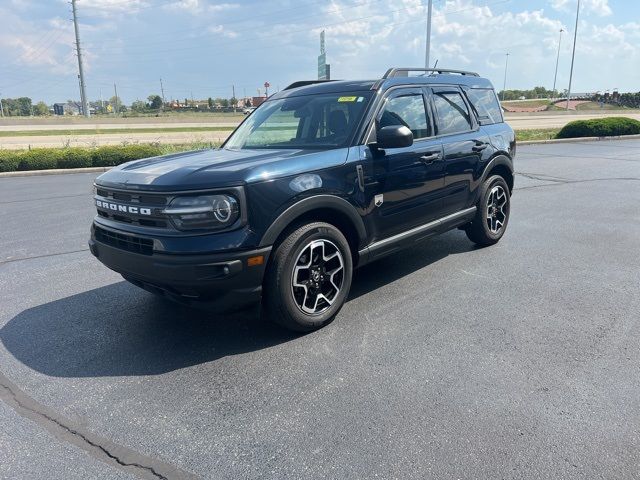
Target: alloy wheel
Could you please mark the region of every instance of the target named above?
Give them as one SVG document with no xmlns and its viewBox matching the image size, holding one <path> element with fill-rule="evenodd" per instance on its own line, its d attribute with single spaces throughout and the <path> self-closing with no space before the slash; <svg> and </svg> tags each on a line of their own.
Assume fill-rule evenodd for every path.
<svg viewBox="0 0 640 480">
<path fill-rule="evenodd" d="M 508 214 L 508 196 L 502 185 L 496 185 L 491 190 L 487 199 L 487 210 L 486 217 L 487 225 L 491 233 L 495 235 L 500 233 L 506 222 Z"/>
<path fill-rule="evenodd" d="M 302 249 L 295 262 L 292 280 L 292 292 L 296 304 L 301 311 L 309 315 L 318 315 L 329 309 L 340 293 L 344 282 L 344 262 L 342 254 L 334 243 L 325 239 L 318 239 L 310 242 Z"/>
</svg>

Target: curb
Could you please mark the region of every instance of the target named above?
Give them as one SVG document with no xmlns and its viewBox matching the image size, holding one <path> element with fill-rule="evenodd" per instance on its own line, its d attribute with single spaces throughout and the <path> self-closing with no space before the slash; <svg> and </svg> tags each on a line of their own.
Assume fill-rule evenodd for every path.
<svg viewBox="0 0 640 480">
<path fill-rule="evenodd" d="M 637 134 L 635 135 L 611 136 L 607 137 L 582 137 L 562 139 L 534 140 L 517 141 L 517 133 L 516 135 L 516 139 L 517 145 L 534 145 L 543 144 L 566 143 L 576 143 L 588 141 L 599 141 L 622 140 L 629 140 L 640 139 L 640 135 Z"/>
<path fill-rule="evenodd" d="M 65 174 L 88 173 L 101 173 L 109 170 L 113 167 L 88 167 L 84 168 L 64 169 L 37 170 L 19 171 L 4 172 L 0 172 L 0 178 L 5 177 L 21 177 L 45 175 L 61 175 Z"/>
</svg>

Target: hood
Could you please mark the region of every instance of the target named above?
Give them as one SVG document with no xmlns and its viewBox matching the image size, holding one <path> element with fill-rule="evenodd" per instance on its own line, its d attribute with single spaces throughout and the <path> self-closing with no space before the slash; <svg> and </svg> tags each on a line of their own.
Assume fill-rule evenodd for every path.
<svg viewBox="0 0 640 480">
<path fill-rule="evenodd" d="M 113 168 L 98 177 L 95 183 L 108 187 L 129 189 L 173 191 L 233 186 L 287 176 L 340 165 L 347 160 L 348 148 L 321 151 L 284 149 L 274 150 L 235 150 L 217 149 L 193 151 L 133 161 Z"/>
</svg>

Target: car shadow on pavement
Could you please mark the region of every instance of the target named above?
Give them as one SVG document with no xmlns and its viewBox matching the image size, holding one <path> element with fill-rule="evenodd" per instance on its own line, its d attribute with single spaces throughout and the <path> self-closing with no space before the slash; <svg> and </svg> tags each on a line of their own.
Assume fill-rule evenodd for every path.
<svg viewBox="0 0 640 480">
<path fill-rule="evenodd" d="M 355 299 L 427 266 L 431 265 L 448 256 L 468 252 L 479 248 L 469 241 L 464 233 L 457 230 L 453 230 L 424 241 L 418 242 L 412 247 L 406 248 L 356 270 L 350 293 L 349 299 Z"/>
<path fill-rule="evenodd" d="M 280 328 L 263 320 L 257 307 L 228 315 L 220 315 L 204 310 L 187 307 L 156 297 L 123 281 L 74 295 L 25 310 L 9 321 L 0 331 L 0 341 L 15 358 L 33 370 L 54 377 L 88 377 L 154 375 L 212 361 L 226 356 L 255 351 L 298 339 L 300 335 Z M 459 232 L 451 232 L 364 267 L 356 273 L 350 296 L 350 300 L 373 291 L 407 274 L 434 263 L 448 255 L 473 250 L 473 245 Z"/>
</svg>

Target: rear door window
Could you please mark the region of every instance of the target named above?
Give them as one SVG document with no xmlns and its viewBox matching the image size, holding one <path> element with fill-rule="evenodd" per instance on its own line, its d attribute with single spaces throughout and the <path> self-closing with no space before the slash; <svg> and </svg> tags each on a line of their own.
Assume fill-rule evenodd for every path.
<svg viewBox="0 0 640 480">
<path fill-rule="evenodd" d="M 459 133 L 470 131 L 472 127 L 471 117 L 466 104 L 460 92 L 451 90 L 443 91 L 434 90 L 433 99 L 436 110 L 437 122 L 437 131 L 439 135 L 443 135 Z"/>
</svg>

